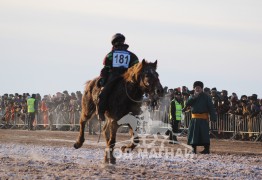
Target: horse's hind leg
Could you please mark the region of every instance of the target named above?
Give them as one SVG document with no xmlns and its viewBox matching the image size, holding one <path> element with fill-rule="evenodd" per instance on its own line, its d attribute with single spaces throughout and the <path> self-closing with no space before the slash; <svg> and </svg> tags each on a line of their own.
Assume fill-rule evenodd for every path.
<svg viewBox="0 0 262 180">
<path fill-rule="evenodd" d="M 104 124 L 103 130 L 103 134 L 106 141 L 106 144 L 107 146 L 110 138 L 110 132 L 109 123 L 110 125 L 109 121 L 105 121 L 107 122 Z M 105 163 L 109 163 L 109 152 L 110 152 L 108 148 L 106 151 L 105 149 L 104 161 Z"/>
<path fill-rule="evenodd" d="M 116 159 L 113 154 L 114 147 L 116 142 L 116 134 L 117 130 L 119 127 L 119 125 L 117 125 L 116 121 L 110 121 L 107 128 L 105 132 L 107 137 L 106 136 L 107 145 L 107 149 L 105 153 L 105 162 L 107 163 L 111 162 L 109 163 L 114 164 L 116 163 Z M 109 134 L 109 139 L 108 136 L 108 132 Z"/>
<path fill-rule="evenodd" d="M 91 119 L 95 111 L 95 106 L 92 104 L 91 103 L 88 107 L 88 111 L 87 109 L 88 114 L 86 116 L 84 112 L 85 111 L 82 111 L 80 119 L 80 126 L 79 135 L 77 140 L 75 144 L 74 143 L 74 147 L 77 149 L 80 148 L 83 144 L 85 140 L 84 136 L 85 126 L 88 120 L 89 121 Z"/>
<path fill-rule="evenodd" d="M 133 129 L 129 126 L 130 130 L 129 129 L 129 133 L 131 136 L 132 143 L 126 146 L 122 146 L 121 148 L 122 152 L 126 152 L 127 150 L 131 150 L 131 151 L 137 146 L 139 142 L 139 138 L 136 132 L 134 133 Z"/>
</svg>

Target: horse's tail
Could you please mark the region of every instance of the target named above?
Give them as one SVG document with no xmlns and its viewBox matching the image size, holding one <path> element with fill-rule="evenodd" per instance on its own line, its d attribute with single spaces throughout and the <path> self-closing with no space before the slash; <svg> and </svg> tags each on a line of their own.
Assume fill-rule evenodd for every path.
<svg viewBox="0 0 262 180">
<path fill-rule="evenodd" d="M 88 112 L 87 108 L 88 109 L 91 107 L 87 107 L 91 105 L 92 106 L 94 106 L 93 102 L 94 103 L 92 95 L 92 93 L 96 83 L 96 79 L 92 80 L 90 80 L 86 82 L 85 88 L 82 98 L 82 111 L 84 111 L 84 114 L 87 114 Z"/>
</svg>

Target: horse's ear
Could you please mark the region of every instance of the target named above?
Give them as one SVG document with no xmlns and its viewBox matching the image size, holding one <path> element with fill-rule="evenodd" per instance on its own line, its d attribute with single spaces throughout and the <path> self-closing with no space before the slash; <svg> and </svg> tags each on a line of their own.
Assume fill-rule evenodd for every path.
<svg viewBox="0 0 262 180">
<path fill-rule="evenodd" d="M 157 60 L 153 63 L 156 70 L 157 67 Z"/>
<path fill-rule="evenodd" d="M 145 59 L 142 60 L 142 65 L 145 65 L 146 63 Z"/>
</svg>

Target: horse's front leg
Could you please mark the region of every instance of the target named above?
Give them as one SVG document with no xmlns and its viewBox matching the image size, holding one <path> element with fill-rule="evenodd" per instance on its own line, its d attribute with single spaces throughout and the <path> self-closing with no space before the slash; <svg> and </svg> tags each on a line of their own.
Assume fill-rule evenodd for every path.
<svg viewBox="0 0 262 180">
<path fill-rule="evenodd" d="M 74 143 L 74 148 L 78 149 L 79 148 L 82 146 L 85 140 L 84 136 L 85 126 L 87 122 L 87 120 L 88 120 L 86 116 L 82 113 L 80 119 L 80 126 L 79 135 L 77 140 L 75 144 Z"/>
<path fill-rule="evenodd" d="M 105 158 L 105 162 L 112 163 L 110 164 L 114 164 L 116 163 L 116 159 L 113 154 L 114 148 L 116 141 L 116 134 L 117 130 L 119 127 L 119 125 L 117 125 L 116 121 L 110 121 L 108 126 L 109 132 L 109 136 L 110 136 L 108 141 L 107 144 L 107 148 L 105 154 L 106 152 Z"/>
<path fill-rule="evenodd" d="M 90 108 L 87 115 L 86 116 L 83 110 L 80 117 L 80 126 L 79 135 L 77 140 L 75 144 L 74 143 L 74 147 L 77 149 L 80 148 L 83 144 L 85 140 L 84 136 L 85 126 L 88 121 L 92 118 L 94 111 L 95 110 Z M 90 107 L 92 107 L 91 105 Z"/>
</svg>

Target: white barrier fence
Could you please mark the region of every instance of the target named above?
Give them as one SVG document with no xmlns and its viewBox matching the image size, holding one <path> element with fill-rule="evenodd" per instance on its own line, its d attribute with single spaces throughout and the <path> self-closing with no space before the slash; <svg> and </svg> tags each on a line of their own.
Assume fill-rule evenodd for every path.
<svg viewBox="0 0 262 180">
<path fill-rule="evenodd" d="M 35 118 L 33 122 L 33 126 L 37 129 L 48 129 L 52 130 L 56 129 L 61 130 L 76 130 L 77 128 L 75 127 L 79 126 L 79 123 L 80 111 L 70 112 L 59 111 L 55 112 L 40 112 L 35 114 Z M 29 120 L 28 119 L 28 115 L 24 113 L 25 117 L 22 118 L 19 114 L 20 113 L 14 113 L 10 119 L 5 121 L 1 120 L 1 124 L 0 128 L 11 128 L 9 129 L 18 128 L 27 129 L 28 127 Z"/>
<path fill-rule="evenodd" d="M 216 136 L 222 134 L 226 134 L 230 136 L 230 138 L 235 138 L 240 135 L 243 138 L 248 138 L 255 137 L 257 141 L 262 135 L 262 112 L 255 117 L 243 116 L 231 114 L 219 114 L 217 122 L 210 122 L 210 132 Z M 37 114 L 34 122 L 34 126 L 38 129 L 47 129 L 52 130 L 56 129 L 61 130 L 77 130 L 79 126 L 80 111 L 71 112 L 57 111 L 48 112 L 48 117 L 45 122 L 44 114 L 45 114 L 41 112 Z M 150 131 L 149 127 L 159 127 L 157 128 L 165 130 L 170 127 L 167 112 L 155 110 L 155 111 L 150 112 L 142 114 L 140 124 L 141 131 L 154 133 L 154 131 Z M 1 121 L 0 128 L 20 128 L 27 129 L 28 125 L 28 118 L 27 116 L 23 119 L 16 114 L 15 112 L 13 120 L 5 121 Z M 183 114 L 181 122 L 180 128 L 183 133 L 187 131 L 191 118 L 191 112 L 187 112 Z"/>
<path fill-rule="evenodd" d="M 262 113 L 261 113 L 254 117 L 237 115 L 226 113 L 228 114 L 218 114 L 218 118 L 216 122 L 213 122 L 209 121 L 210 133 L 216 137 L 221 134 L 224 138 L 226 134 L 228 138 L 235 138 L 239 136 L 243 139 L 247 139 L 253 137 L 256 141 L 262 137 Z M 165 127 L 168 122 L 168 118 L 167 113 L 156 111 L 152 112 L 151 112 L 153 121 L 155 119 L 160 119 L 162 123 L 159 124 L 160 127 Z M 181 132 L 186 132 L 188 129 L 191 118 L 191 112 L 185 112 L 182 117 L 180 129 L 183 131 Z"/>
</svg>

